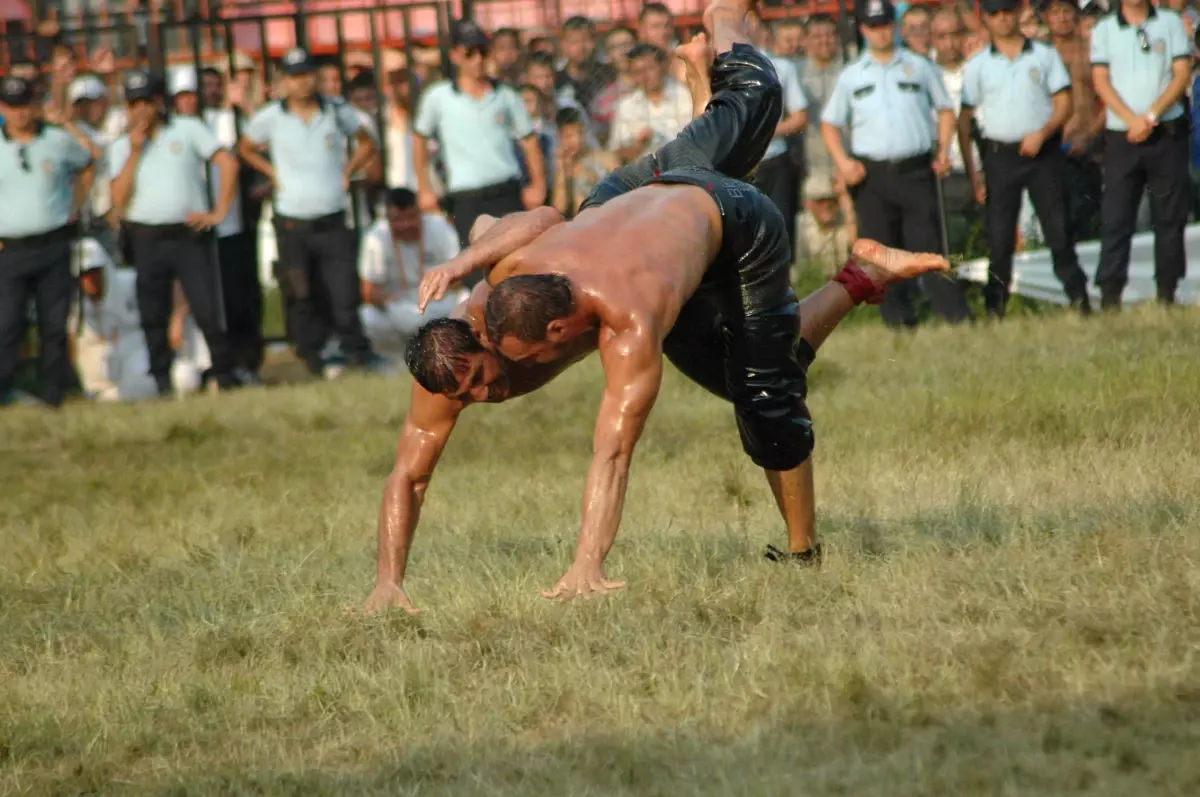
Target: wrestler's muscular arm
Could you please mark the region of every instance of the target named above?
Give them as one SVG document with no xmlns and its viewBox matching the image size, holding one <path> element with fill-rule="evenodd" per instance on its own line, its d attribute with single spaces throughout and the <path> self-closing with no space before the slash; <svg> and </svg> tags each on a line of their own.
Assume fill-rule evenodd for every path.
<svg viewBox="0 0 1200 797">
<path fill-rule="evenodd" d="M 529 211 L 506 215 L 494 224 L 476 240 L 448 262 L 426 272 L 419 287 L 418 302 L 419 311 L 423 312 L 430 301 L 441 299 L 452 284 L 468 276 L 475 271 L 492 267 L 508 255 L 532 242 L 548 229 L 565 220 L 562 214 L 552 207 L 539 207 Z"/>
<path fill-rule="evenodd" d="M 398 446 L 394 467 L 387 481 L 378 523 L 377 584 L 364 605 L 365 610 L 371 612 L 393 607 L 402 608 L 411 613 L 417 612 L 404 590 L 403 583 L 410 549 L 417 525 L 424 496 L 435 467 L 446 445 L 464 405 L 460 402 L 429 392 L 414 383 L 410 408 Z"/>
<path fill-rule="evenodd" d="M 623 582 L 607 581 L 602 566 L 618 531 L 628 482 L 628 475 L 633 453 L 658 394 L 663 373 L 661 335 L 652 319 L 635 321 L 625 332 L 602 330 L 599 350 L 607 382 L 594 431 L 593 458 L 587 475 L 582 505 L 581 527 L 574 560 L 570 568 L 554 588 L 543 593 L 543 597 L 569 600 L 576 596 L 623 587 Z"/>
</svg>

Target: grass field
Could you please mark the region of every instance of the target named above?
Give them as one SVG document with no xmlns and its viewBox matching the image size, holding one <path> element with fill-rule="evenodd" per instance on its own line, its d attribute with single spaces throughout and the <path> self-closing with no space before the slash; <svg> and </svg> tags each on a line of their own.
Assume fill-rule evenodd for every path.
<svg viewBox="0 0 1200 797">
<path fill-rule="evenodd" d="M 763 562 L 762 545 L 785 540 L 765 483 L 740 451 L 730 410 L 671 372 L 642 445 L 609 574 L 630 584 L 612 598 L 559 606 L 537 597 L 569 564 L 600 381 L 598 363 L 589 361 L 536 397 L 467 413 L 430 492 L 407 585 L 423 616 L 346 616 L 373 585 L 376 511 L 407 401 L 407 378 L 308 385 L 141 407 L 70 406 L 58 415 L 20 406 L 0 418 L 0 794 L 526 795 L 1200 795 L 1200 316 L 1149 309 L 1086 322 L 1058 314 L 966 330 L 932 328 L 901 338 L 863 324 L 834 333 L 811 373 L 824 570 L 813 572 Z"/>
</svg>

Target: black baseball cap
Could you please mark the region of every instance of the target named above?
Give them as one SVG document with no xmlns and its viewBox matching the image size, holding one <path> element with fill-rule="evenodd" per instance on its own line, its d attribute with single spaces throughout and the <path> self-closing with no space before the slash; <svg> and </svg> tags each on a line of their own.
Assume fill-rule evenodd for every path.
<svg viewBox="0 0 1200 797">
<path fill-rule="evenodd" d="M 286 75 L 293 76 L 314 72 L 318 67 L 316 61 L 309 52 L 302 48 L 293 48 L 283 55 L 280 61 L 280 68 Z"/>
<path fill-rule="evenodd" d="M 860 23 L 869 26 L 890 24 L 895 22 L 895 8 L 889 0 L 863 0 L 858 7 L 858 17 Z"/>
<path fill-rule="evenodd" d="M 164 89 L 163 82 L 145 70 L 135 70 L 126 74 L 123 84 L 124 95 L 126 102 L 158 98 L 164 96 Z"/>
<path fill-rule="evenodd" d="M 984 13 L 989 14 L 994 14 L 1009 11 L 1014 11 L 1018 8 L 1018 4 L 1017 0 L 981 0 L 981 7 Z"/>
<path fill-rule="evenodd" d="M 35 92 L 32 83 L 24 78 L 16 76 L 7 76 L 0 83 L 0 101 L 7 105 L 16 107 L 27 106 L 33 103 Z"/>
<path fill-rule="evenodd" d="M 490 44 L 490 39 L 480 26 L 472 20 L 459 20 L 454 23 L 451 30 L 451 44 L 455 47 L 460 46 L 480 48 L 487 48 Z"/>
</svg>

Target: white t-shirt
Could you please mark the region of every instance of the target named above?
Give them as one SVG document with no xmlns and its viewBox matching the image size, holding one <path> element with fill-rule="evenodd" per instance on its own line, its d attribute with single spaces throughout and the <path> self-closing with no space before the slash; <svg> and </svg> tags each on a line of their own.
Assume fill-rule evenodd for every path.
<svg viewBox="0 0 1200 797">
<path fill-rule="evenodd" d="M 237 131 L 235 115 L 233 109 L 205 108 L 204 117 L 206 123 L 222 147 L 233 153 L 236 153 Z M 243 232 L 241 191 L 236 189 L 228 214 L 216 227 L 217 236 L 223 238 Z M 220 176 L 219 169 L 212 170 L 212 190 L 214 203 L 220 184 Z"/>
<path fill-rule="evenodd" d="M 635 143 L 640 132 L 648 127 L 654 134 L 642 154 L 653 152 L 676 137 L 692 119 L 692 98 L 686 86 L 676 80 L 668 78 L 665 83 L 661 101 L 657 104 L 650 101 L 645 93 L 639 90 L 625 96 L 618 101 L 613 124 L 610 132 L 609 149 L 616 150 Z"/>
<path fill-rule="evenodd" d="M 939 67 L 946 90 L 954 106 L 956 115 L 961 112 L 965 63 L 960 63 L 957 68 Z M 964 173 L 965 169 L 959 138 L 956 129 L 952 137 L 949 159 L 952 171 Z M 973 160 L 977 168 L 981 168 L 982 164 L 976 147 L 972 145 Z M 975 109 L 977 120 L 981 109 Z M 935 126 L 938 112 L 934 110 Z"/>
<path fill-rule="evenodd" d="M 434 213 L 422 214 L 422 234 L 423 258 L 416 243 L 394 242 L 387 220 L 383 219 L 373 224 L 364 235 L 359 260 L 359 273 L 362 280 L 381 286 L 385 293 L 394 294 L 399 297 L 415 300 L 421 277 L 424 271 L 448 261 L 460 252 L 460 246 L 455 229 L 444 216 Z M 401 262 L 397 265 L 397 256 Z"/>
<path fill-rule="evenodd" d="M 80 294 L 78 309 L 82 314 L 82 326 L 85 331 L 105 340 L 111 340 L 114 334 L 121 336 L 140 332 L 141 326 L 137 303 L 136 285 L 137 275 L 134 269 L 117 269 L 106 251 L 94 238 L 84 238 L 72 249 L 73 273 L 78 274 L 83 270 L 102 269 L 104 273 L 104 293 L 98 300 Z"/>
</svg>

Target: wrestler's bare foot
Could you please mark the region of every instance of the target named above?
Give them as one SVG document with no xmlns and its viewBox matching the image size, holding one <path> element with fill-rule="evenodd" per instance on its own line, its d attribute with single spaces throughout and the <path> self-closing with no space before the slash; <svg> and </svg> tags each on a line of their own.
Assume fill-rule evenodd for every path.
<svg viewBox="0 0 1200 797">
<path fill-rule="evenodd" d="M 950 268 L 948 261 L 940 255 L 929 253 L 915 253 L 886 246 L 872 240 L 859 238 L 852 247 L 852 256 L 874 283 L 882 288 L 890 283 L 909 279 L 931 271 L 944 271 Z"/>
<path fill-rule="evenodd" d="M 698 33 L 688 43 L 677 46 L 674 52 L 675 56 L 681 59 L 687 67 L 689 84 L 696 78 L 697 82 L 709 83 L 711 67 L 715 57 L 715 53 L 705 33 Z"/>
<path fill-rule="evenodd" d="M 757 7 L 758 0 L 713 0 L 703 13 L 703 22 L 705 29 L 712 38 L 716 39 L 715 32 L 716 17 L 720 16 L 728 20 L 735 20 L 740 27 L 744 27 L 745 18 L 750 11 Z"/>
</svg>

